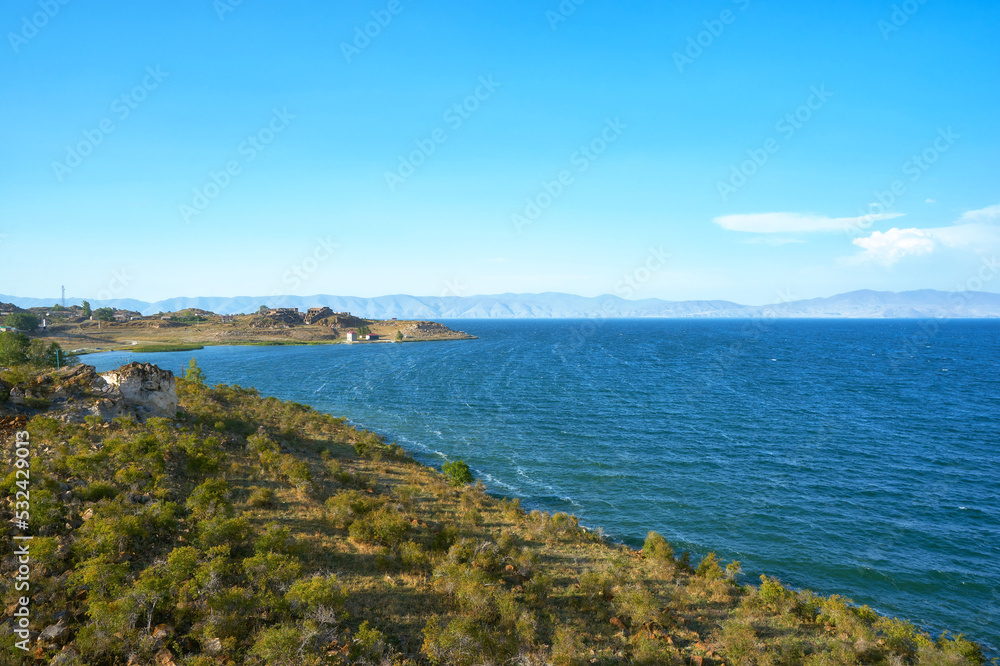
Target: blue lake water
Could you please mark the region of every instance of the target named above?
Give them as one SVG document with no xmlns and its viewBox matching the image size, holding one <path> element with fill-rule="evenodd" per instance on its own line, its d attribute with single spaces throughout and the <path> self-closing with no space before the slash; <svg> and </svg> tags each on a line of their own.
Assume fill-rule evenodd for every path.
<svg viewBox="0 0 1000 666">
<path fill-rule="evenodd" d="M 177 373 L 194 356 L 210 381 L 255 386 L 263 394 L 306 403 L 383 434 L 431 465 L 463 458 L 495 493 L 522 498 L 525 507 L 576 513 L 584 525 L 603 528 L 609 537 L 638 547 L 649 529 L 663 533 L 677 548 L 741 561 L 749 581 L 764 573 L 826 595 L 837 593 L 935 631 L 964 632 L 993 650 L 1000 646 L 1000 322 L 657 320 L 465 320 L 446 323 L 481 338 L 460 342 L 283 347 L 213 347 L 188 353 L 142 354 L 105 353 L 83 357 L 102 371 L 132 360 L 150 361 Z"/>
</svg>

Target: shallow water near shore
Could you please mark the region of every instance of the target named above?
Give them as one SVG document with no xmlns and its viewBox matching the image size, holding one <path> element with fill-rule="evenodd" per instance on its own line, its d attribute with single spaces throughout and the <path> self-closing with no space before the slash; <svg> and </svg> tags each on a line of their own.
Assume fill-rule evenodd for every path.
<svg viewBox="0 0 1000 666">
<path fill-rule="evenodd" d="M 192 352 L 133 354 L 110 351 L 81 359 L 103 371 L 133 360 L 151 362 L 178 373 L 194 356 L 210 382 L 253 386 L 263 394 L 305 403 L 381 433 L 430 465 L 461 458 L 498 494 L 520 497 L 527 508 L 574 512 L 586 526 L 603 528 L 609 538 L 639 546 L 650 529 L 698 557 L 713 549 L 724 560 L 740 559 L 749 581 L 766 572 L 794 587 L 847 596 L 887 614 L 907 618 L 935 634 L 946 628 L 985 643 L 995 656 L 1000 633 L 1000 321 L 831 320 L 791 321 L 701 320 L 462 320 L 442 322 L 480 337 L 476 340 L 440 343 L 274 347 L 210 347 Z"/>
</svg>

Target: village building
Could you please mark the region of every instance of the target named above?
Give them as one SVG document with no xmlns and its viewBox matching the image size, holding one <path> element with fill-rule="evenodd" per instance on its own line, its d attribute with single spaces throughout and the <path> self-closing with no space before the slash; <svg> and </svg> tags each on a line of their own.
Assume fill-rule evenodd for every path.
<svg viewBox="0 0 1000 666">
<path fill-rule="evenodd" d="M 353 342 L 357 341 L 359 337 L 357 331 L 348 331 L 346 334 L 346 338 L 348 342 Z"/>
<path fill-rule="evenodd" d="M 291 315 L 301 317 L 302 315 L 297 308 L 270 308 L 267 313 L 269 315 L 278 315 L 276 316 Z"/>
<path fill-rule="evenodd" d="M 304 317 L 304 322 L 307 324 L 313 324 L 321 320 L 334 316 L 334 314 L 330 308 L 324 306 L 322 307 L 317 307 L 309 308 Z"/>
</svg>

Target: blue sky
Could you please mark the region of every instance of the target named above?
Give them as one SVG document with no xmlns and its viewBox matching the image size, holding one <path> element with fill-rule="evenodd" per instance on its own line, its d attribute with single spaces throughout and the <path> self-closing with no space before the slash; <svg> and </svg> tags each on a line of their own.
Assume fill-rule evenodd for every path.
<svg viewBox="0 0 1000 666">
<path fill-rule="evenodd" d="M 31 297 L 68 296 L 134 298 L 325 293 L 362 296 L 402 293 L 437 295 L 559 291 L 588 295 L 611 293 L 631 275 L 630 298 L 717 298 L 760 304 L 868 288 L 900 291 L 923 288 L 1000 290 L 993 262 L 1000 251 L 1000 137 L 995 120 L 1000 99 L 1000 4 L 981 1 L 770 3 L 747 0 L 694 3 L 531 0 L 513 3 L 366 0 L 348 3 L 186 0 L 158 3 L 7 0 L 0 11 L 0 262 L 0 293 Z"/>
</svg>

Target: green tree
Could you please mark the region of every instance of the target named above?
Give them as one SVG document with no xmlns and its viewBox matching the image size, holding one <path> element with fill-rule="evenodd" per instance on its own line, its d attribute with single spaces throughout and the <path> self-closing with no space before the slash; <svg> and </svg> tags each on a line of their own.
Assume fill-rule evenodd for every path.
<svg viewBox="0 0 1000 666">
<path fill-rule="evenodd" d="M 0 365 L 10 366 L 22 364 L 27 362 L 30 341 L 26 336 L 20 333 L 8 332 L 0 332 Z"/>
<path fill-rule="evenodd" d="M 98 320 L 107 322 L 112 321 L 114 314 L 114 310 L 109 307 L 103 307 L 105 308 L 100 308 L 94 311 L 93 314 Z"/>
<path fill-rule="evenodd" d="M 91 317 L 92 313 L 91 304 L 87 301 L 82 301 L 82 316 L 86 318 Z"/>
<path fill-rule="evenodd" d="M 471 483 L 475 480 L 468 465 L 462 460 L 445 463 L 442 468 L 443 473 L 448 477 L 453 486 L 459 486 Z"/>
<path fill-rule="evenodd" d="M 5 321 L 6 325 L 25 331 L 32 332 L 36 331 L 41 321 L 38 316 L 29 312 L 19 312 L 7 316 Z"/>
<path fill-rule="evenodd" d="M 75 355 L 63 352 L 59 344 L 54 342 L 47 343 L 43 340 L 36 339 L 31 341 L 27 350 L 27 363 L 39 368 L 59 367 L 66 365 L 73 365 L 79 361 Z"/>
<path fill-rule="evenodd" d="M 266 314 L 269 310 L 268 306 L 266 305 L 261 305 L 258 310 L 259 315 L 260 314 Z"/>
<path fill-rule="evenodd" d="M 397 342 L 399 342 L 403 341 L 404 337 L 401 331 L 397 330 L 397 332 L 395 338 Z"/>
<path fill-rule="evenodd" d="M 205 385 L 205 381 L 203 371 L 198 366 L 196 360 L 192 357 L 189 362 L 189 366 L 184 375 L 184 379 L 198 385 L 203 386 Z"/>
<path fill-rule="evenodd" d="M 54 306 L 50 309 L 55 312 L 61 311 L 65 311 L 67 309 L 66 308 L 59 304 L 54 304 Z"/>
<path fill-rule="evenodd" d="M 371 329 L 367 326 L 361 326 L 357 331 L 359 335 L 359 336 L 363 336 L 371 334 Z"/>
</svg>

